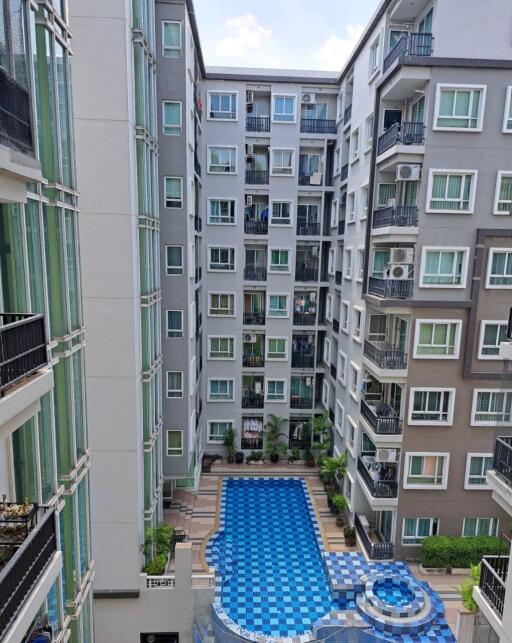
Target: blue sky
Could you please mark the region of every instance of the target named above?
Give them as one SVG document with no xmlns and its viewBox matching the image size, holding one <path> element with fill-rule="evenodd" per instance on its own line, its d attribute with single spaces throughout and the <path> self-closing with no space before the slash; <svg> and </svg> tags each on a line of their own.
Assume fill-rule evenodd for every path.
<svg viewBox="0 0 512 643">
<path fill-rule="evenodd" d="M 380 0 L 272 0 L 194 0 L 205 63 L 209 65 L 220 65 L 254 67 L 269 67 L 299 69 L 340 70 L 349 55 Z"/>
</svg>

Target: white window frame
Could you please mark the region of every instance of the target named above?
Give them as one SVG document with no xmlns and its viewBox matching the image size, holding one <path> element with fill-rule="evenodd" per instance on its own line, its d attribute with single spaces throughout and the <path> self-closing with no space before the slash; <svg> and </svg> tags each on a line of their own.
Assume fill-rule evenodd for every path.
<svg viewBox="0 0 512 643">
<path fill-rule="evenodd" d="M 347 224 L 355 223 L 356 219 L 357 207 L 357 199 L 355 190 L 351 190 L 351 191 L 347 193 L 346 216 L 346 220 Z M 352 208 L 349 206 L 352 205 Z"/>
<path fill-rule="evenodd" d="M 221 273 L 232 273 L 236 272 L 236 247 L 232 246 L 228 246 L 208 245 L 208 272 Z M 233 268 L 226 269 L 218 268 L 211 268 L 212 263 L 211 258 L 211 250 L 226 250 L 233 251 Z"/>
<path fill-rule="evenodd" d="M 297 121 L 297 94 L 279 93 L 272 93 L 271 100 L 271 120 L 273 123 L 284 124 L 295 124 Z M 293 118 L 289 120 L 281 120 L 278 118 L 276 118 L 275 105 L 275 98 L 294 98 L 294 105 Z"/>
<path fill-rule="evenodd" d="M 485 329 L 486 325 L 495 325 L 508 327 L 508 320 L 481 320 L 479 337 L 478 352 L 477 356 L 479 360 L 500 360 L 504 359 L 499 355 L 499 349 L 500 343 L 498 342 L 495 347 L 498 348 L 498 355 L 483 355 L 482 350 L 484 346 L 483 344 L 485 333 Z M 497 339 L 499 339 L 499 331 L 498 329 Z"/>
<path fill-rule="evenodd" d="M 512 274 L 510 276 L 511 284 L 491 284 L 490 282 L 491 276 L 492 260 L 495 253 L 499 254 L 503 253 L 512 254 L 512 248 L 489 248 L 488 257 L 487 269 L 486 282 L 486 289 L 512 289 Z"/>
<path fill-rule="evenodd" d="M 268 247 L 268 272 L 274 274 L 289 274 L 291 271 L 291 258 L 292 248 L 283 247 L 285 248 L 277 247 Z M 272 267 L 271 259 L 273 251 L 278 251 L 279 253 L 284 252 L 288 252 L 288 262 L 286 270 L 280 270 Z"/>
<path fill-rule="evenodd" d="M 456 388 L 442 387 L 411 387 L 409 397 L 408 424 L 412 426 L 451 426 L 453 423 L 454 408 L 455 404 Z M 446 420 L 433 420 L 429 419 L 421 420 L 413 420 L 412 418 L 414 407 L 414 397 L 416 392 L 439 393 L 445 393 L 449 394 L 448 416 Z"/>
<path fill-rule="evenodd" d="M 237 199 L 234 197 L 208 197 L 207 204 L 207 221 L 208 225 L 237 225 Z M 226 222 L 224 221 L 213 221 L 211 218 L 211 206 L 212 202 L 225 202 L 233 204 L 233 221 Z"/>
<path fill-rule="evenodd" d="M 354 362 L 350 361 L 348 368 L 348 390 L 351 397 L 357 402 L 359 402 L 360 396 L 360 386 L 361 370 L 359 366 Z M 353 375 L 355 372 L 355 382 Z M 354 384 L 355 393 L 353 389 Z"/>
<path fill-rule="evenodd" d="M 335 177 L 339 175 L 341 171 L 341 146 L 337 146 L 335 149 L 334 157 L 334 161 L 333 176 Z"/>
<path fill-rule="evenodd" d="M 403 479 L 403 485 L 404 489 L 420 489 L 443 490 L 447 490 L 449 468 L 450 456 L 450 452 L 406 452 L 405 455 Z M 429 483 L 425 484 L 421 483 L 408 483 L 407 481 L 410 463 L 413 456 L 444 458 L 444 463 L 442 476 L 442 480 L 440 484 L 435 484 Z"/>
<path fill-rule="evenodd" d="M 512 109 L 512 85 L 507 87 L 506 95 L 504 112 L 502 133 L 507 134 L 512 134 L 512 120 L 509 115 Z M 511 122 L 511 126 L 507 127 L 509 119 Z"/>
<path fill-rule="evenodd" d="M 269 201 L 269 226 L 276 227 L 285 227 L 287 228 L 293 225 L 294 202 L 290 199 L 273 199 Z M 289 223 L 279 223 L 273 221 L 273 204 L 282 204 L 285 203 L 289 205 Z"/>
<path fill-rule="evenodd" d="M 406 537 L 409 538 L 413 538 L 417 541 L 422 541 L 423 539 L 433 535 L 433 529 L 434 521 L 437 521 L 437 534 L 441 533 L 439 528 L 440 524 L 440 520 L 438 517 L 412 516 L 407 516 L 403 518 L 402 525 L 402 539 L 401 544 L 405 547 L 417 547 L 421 546 L 421 542 L 404 542 L 405 534 L 405 523 L 406 519 L 412 520 L 416 521 L 415 533 L 415 537 Z M 430 522 L 429 532 L 428 536 L 418 536 L 418 520 L 429 520 Z"/>
<path fill-rule="evenodd" d="M 360 131 L 358 126 L 351 132 L 350 141 L 350 164 L 353 164 L 359 160 L 360 142 Z"/>
<path fill-rule="evenodd" d="M 265 378 L 265 403 L 286 403 L 287 399 L 287 378 Z M 271 399 L 269 396 L 269 386 L 270 382 L 278 382 L 283 384 L 283 393 L 282 398 L 276 399 Z"/>
<path fill-rule="evenodd" d="M 351 307 L 348 301 L 342 300 L 341 304 L 340 320 L 340 327 L 342 331 L 348 335 L 350 332 L 350 315 Z M 346 325 L 344 322 L 344 317 L 341 313 L 346 311 Z"/>
<path fill-rule="evenodd" d="M 462 215 L 467 214 L 474 214 L 476 190 L 478 177 L 478 170 L 458 169 L 446 169 L 430 168 L 428 178 L 426 203 L 425 212 L 433 214 L 458 214 Z M 432 199 L 432 194 L 434 179 L 434 175 L 446 175 L 453 175 L 472 176 L 469 198 L 469 205 L 467 209 L 437 209 L 429 207 Z M 455 202 L 457 199 L 446 199 L 440 199 L 446 201 L 450 200 Z"/>
<path fill-rule="evenodd" d="M 339 435 L 342 440 L 343 438 L 343 433 L 344 419 L 345 411 L 343 406 L 337 398 L 335 401 L 335 415 L 334 426 Z"/>
<path fill-rule="evenodd" d="M 352 324 L 351 335 L 353 340 L 359 343 L 362 343 L 364 322 L 363 317 L 364 313 L 363 309 L 359 306 L 354 305 L 352 309 Z M 356 325 L 357 313 L 359 313 L 359 318 L 360 322 L 359 327 L 357 330 Z"/>
<path fill-rule="evenodd" d="M 279 361 L 288 361 L 288 337 L 278 336 L 267 336 L 265 340 L 265 359 L 274 361 L 272 362 Z M 285 344 L 285 357 L 272 357 L 269 352 L 269 346 L 270 340 L 284 340 Z"/>
<path fill-rule="evenodd" d="M 164 136 L 181 136 L 183 132 L 183 108 L 182 101 L 172 100 L 162 100 L 162 132 Z M 165 118 L 165 108 L 167 104 L 175 104 L 179 105 L 179 125 L 166 125 Z M 167 129 L 171 128 L 177 130 L 176 132 L 172 132 L 166 131 L 166 127 Z"/>
<path fill-rule="evenodd" d="M 350 280 L 352 279 L 353 273 L 352 269 L 353 257 L 352 247 L 344 248 L 343 261 L 343 279 Z"/>
<path fill-rule="evenodd" d="M 184 202 L 183 187 L 183 177 L 175 176 L 164 176 L 164 205 L 165 209 L 182 209 L 184 205 L 183 200 Z M 168 201 L 166 196 L 167 192 L 166 187 L 167 181 L 171 179 L 175 179 L 179 180 L 180 184 L 180 199 L 174 199 L 174 201 L 179 201 L 180 205 L 167 205 Z"/>
<path fill-rule="evenodd" d="M 295 149 L 288 147 L 270 147 L 270 176 L 279 177 L 295 177 Z M 291 156 L 291 160 L 290 173 L 284 172 L 275 171 L 274 157 L 274 153 L 278 151 L 292 152 Z M 283 169 L 287 169 L 288 166 L 278 166 Z"/>
<path fill-rule="evenodd" d="M 182 54 L 183 46 L 183 26 L 182 21 L 176 20 L 162 20 L 162 55 L 164 58 L 173 59 L 175 60 L 180 58 Z M 179 47 L 175 46 L 165 46 L 165 24 L 178 24 L 179 28 L 180 42 Z M 166 56 L 166 50 L 179 52 L 177 56 Z"/>
<path fill-rule="evenodd" d="M 493 459 L 493 453 L 475 453 L 471 452 L 467 453 L 466 460 L 465 474 L 464 481 L 464 489 L 469 490 L 490 490 L 491 488 L 486 482 L 482 484 L 471 484 L 469 477 L 470 473 L 471 459 L 474 457 L 484 458 L 488 458 Z M 485 473 L 484 476 L 479 476 L 484 478 L 486 478 Z"/>
<path fill-rule="evenodd" d="M 290 293 L 276 292 L 267 292 L 267 308 L 266 317 L 274 319 L 286 319 L 290 317 Z M 271 296 L 276 297 L 286 297 L 286 305 L 285 314 L 281 314 L 277 315 L 271 313 L 272 310 L 270 306 L 270 300 Z"/>
<path fill-rule="evenodd" d="M 423 246 L 422 250 L 421 259 L 420 272 L 419 287 L 424 288 L 449 289 L 463 289 L 466 287 L 468 267 L 469 248 L 467 247 L 430 246 Z M 428 284 L 424 283 L 427 252 L 463 252 L 463 258 L 460 284 Z"/>
<path fill-rule="evenodd" d="M 207 345 L 208 349 L 207 354 L 208 355 L 207 359 L 213 361 L 234 361 L 236 356 L 236 340 L 234 336 L 230 335 L 208 335 L 207 341 Z M 212 351 L 211 342 L 212 339 L 225 339 L 232 340 L 233 344 L 233 355 L 230 357 L 212 357 L 211 355 Z"/>
<path fill-rule="evenodd" d="M 233 176 L 237 175 L 238 171 L 238 147 L 231 145 L 207 145 L 207 174 L 226 176 Z M 211 151 L 214 149 L 227 149 L 234 150 L 234 171 L 224 172 L 214 171 L 210 168 L 212 167 L 211 160 Z"/>
<path fill-rule="evenodd" d="M 360 193 L 361 197 L 360 201 L 361 213 L 360 220 L 362 221 L 367 219 L 370 206 L 369 199 L 369 194 L 370 192 L 368 183 L 362 185 Z"/>
<path fill-rule="evenodd" d="M 207 401 L 214 403 L 231 403 L 235 401 L 235 380 L 232 378 L 228 378 L 216 377 L 214 378 L 208 378 Z M 231 398 L 221 399 L 216 399 L 212 397 L 211 386 L 212 382 L 231 382 L 232 392 Z"/>
<path fill-rule="evenodd" d="M 332 204 L 331 202 L 330 223 L 330 227 L 333 228 L 337 227 L 338 223 L 338 219 L 339 205 L 338 199 L 333 199 Z"/>
<path fill-rule="evenodd" d="M 413 348 L 413 355 L 414 359 L 443 360 L 449 359 L 451 360 L 455 360 L 459 358 L 462 320 L 452 319 L 436 319 L 422 318 L 415 321 L 415 328 Z M 453 355 L 445 354 L 432 354 L 434 355 L 419 354 L 418 349 L 420 334 L 420 328 L 421 324 L 454 324 L 456 327 L 454 353 Z"/>
<path fill-rule="evenodd" d="M 432 129 L 435 131 L 477 133 L 482 132 L 485 109 L 486 95 L 487 85 L 459 84 L 452 84 L 438 83 L 436 86 L 435 109 L 434 114 L 434 120 Z M 457 118 L 454 116 L 441 116 L 439 113 L 441 94 L 442 90 L 467 90 L 480 91 L 480 95 L 479 110 L 477 120 L 477 125 L 475 128 L 467 127 L 455 127 L 437 126 L 438 118 Z M 471 116 L 461 117 L 461 119 L 466 118 L 470 120 Z M 473 98 L 471 96 L 470 107 L 471 107 Z"/>
<path fill-rule="evenodd" d="M 170 429 L 166 429 L 166 453 L 167 457 L 182 457 L 184 453 L 184 433 L 183 429 L 172 428 Z M 170 453 L 169 438 L 169 434 L 172 432 L 181 433 L 181 444 L 180 453 Z M 177 449 L 171 448 L 175 451 Z"/>
<path fill-rule="evenodd" d="M 166 277 L 179 277 L 183 276 L 184 272 L 184 247 L 181 245 L 171 244 L 167 244 L 169 245 L 165 245 L 165 255 Z M 174 270 L 179 269 L 181 272 L 169 272 L 168 253 L 168 248 L 181 248 L 181 265 L 177 265 L 172 267 Z"/>
<path fill-rule="evenodd" d="M 373 142 L 374 120 L 374 114 L 373 112 L 367 116 L 365 120 L 365 141 L 364 153 L 366 154 L 370 152 L 372 148 Z"/>
<path fill-rule="evenodd" d="M 330 247 L 328 253 L 328 273 L 330 276 L 334 276 L 336 271 L 335 269 L 336 267 L 336 247 Z"/>
<path fill-rule="evenodd" d="M 208 90 L 207 95 L 207 121 L 224 122 L 238 122 L 238 91 L 234 90 Z M 214 95 L 228 95 L 234 98 L 235 112 L 235 118 L 219 118 L 210 116 L 211 112 L 211 97 Z"/>
<path fill-rule="evenodd" d="M 330 338 L 326 336 L 324 339 L 322 349 L 322 361 L 328 366 L 330 366 L 330 362 L 331 350 L 332 347 Z"/>
<path fill-rule="evenodd" d="M 236 316 L 236 292 L 208 291 L 208 316 L 214 318 L 221 317 L 219 318 L 228 317 L 232 318 Z M 233 314 L 217 314 L 211 312 L 212 308 L 212 297 L 215 296 L 220 296 L 226 295 L 233 298 Z"/>
<path fill-rule="evenodd" d="M 485 534 L 488 536 L 494 536 L 496 537 L 499 532 L 499 519 L 495 517 L 487 516 L 489 517 L 464 517 L 463 522 L 463 527 L 461 533 L 462 537 L 472 537 L 464 535 L 466 523 L 466 520 L 477 520 L 476 530 L 476 534 L 478 534 L 479 528 L 478 530 L 480 520 L 486 520 L 490 521 L 489 526 L 490 528 L 494 527 L 494 529 L 491 533 Z"/>
<path fill-rule="evenodd" d="M 323 379 L 322 384 L 322 398 L 321 400 L 323 405 L 325 409 L 329 409 L 330 387 L 329 382 L 325 379 Z"/>
<path fill-rule="evenodd" d="M 368 82 L 370 83 L 378 74 L 380 70 L 381 48 L 381 37 L 380 32 L 372 42 L 369 48 L 368 69 Z M 375 61 L 372 67 L 373 52 L 375 52 Z"/>
<path fill-rule="evenodd" d="M 363 281 L 364 273 L 364 265 L 365 251 L 364 246 L 356 249 L 357 265 L 357 272 L 356 279 L 359 283 Z"/>
<path fill-rule="evenodd" d="M 332 294 L 328 294 L 326 295 L 325 312 L 325 317 L 328 321 L 332 322 L 333 318 L 333 309 L 334 299 Z"/>
<path fill-rule="evenodd" d="M 183 310 L 177 309 L 166 309 L 166 339 L 179 339 L 184 337 L 184 326 L 183 328 L 184 321 Z M 180 313 L 181 321 L 181 327 L 180 334 L 169 336 L 169 327 L 168 322 L 169 318 L 168 315 L 169 312 Z M 175 332 L 177 331 L 172 331 Z"/>
<path fill-rule="evenodd" d="M 184 373 L 180 370 L 175 371 L 166 371 L 166 399 L 183 399 L 184 395 L 184 382 L 183 377 Z M 174 373 L 179 373 L 181 376 L 181 389 L 169 389 L 169 375 Z M 179 392 L 179 395 L 170 395 L 169 392 Z"/>
<path fill-rule="evenodd" d="M 338 350 L 337 369 L 337 377 L 340 382 L 343 386 L 346 386 L 347 371 L 348 359 L 346 354 L 342 350 Z M 344 360 L 344 366 L 342 369 L 342 360 Z"/>
<path fill-rule="evenodd" d="M 500 201 L 499 197 L 501 189 L 501 184 L 502 178 L 507 177 L 512 178 L 512 171 L 499 170 L 497 173 L 497 178 L 495 190 L 495 196 L 493 210 L 493 214 L 499 216 L 510 216 L 512 213 L 512 200 L 508 201 L 504 201 L 502 202 L 508 204 L 509 211 L 500 211 L 498 208 Z"/>
<path fill-rule="evenodd" d="M 355 460 L 356 455 L 355 448 L 357 443 L 358 435 L 358 428 L 357 424 L 347 412 L 346 419 L 345 442 L 348 450 L 351 455 Z M 349 439 L 352 433 L 354 438 Z M 352 427 L 353 431 L 347 426 L 349 425 Z"/>
<path fill-rule="evenodd" d="M 211 424 L 219 424 L 223 423 L 228 424 L 227 430 L 229 427 L 229 423 L 233 428 L 234 424 L 234 420 L 228 419 L 214 419 L 208 421 L 207 432 L 207 444 L 213 444 L 222 445 L 224 441 L 224 437 L 221 437 L 221 439 L 212 439 L 211 434 Z"/>
<path fill-rule="evenodd" d="M 512 427 L 512 409 L 511 407 L 510 420 L 499 421 L 495 419 L 483 420 L 476 420 L 478 393 L 503 394 L 505 398 L 504 402 L 506 407 L 506 397 L 509 396 L 512 398 L 512 389 L 482 388 L 475 388 L 473 391 L 471 414 L 471 426 L 489 426 L 496 427 L 494 426 Z M 493 415 L 490 411 L 489 415 Z M 497 416 L 497 413 L 493 414 Z"/>
</svg>

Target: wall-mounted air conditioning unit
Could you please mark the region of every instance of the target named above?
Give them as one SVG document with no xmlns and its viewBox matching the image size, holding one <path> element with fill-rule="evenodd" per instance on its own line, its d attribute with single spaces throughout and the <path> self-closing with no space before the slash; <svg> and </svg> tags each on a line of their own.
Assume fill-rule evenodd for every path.
<svg viewBox="0 0 512 643">
<path fill-rule="evenodd" d="M 379 462 L 396 462 L 397 460 L 398 453 L 396 449 L 377 449 L 376 454 L 376 460 Z"/>
<path fill-rule="evenodd" d="M 313 93 L 303 93 L 302 96 L 302 103 L 305 104 L 312 104 L 316 103 L 316 95 Z"/>
<path fill-rule="evenodd" d="M 245 333 L 243 337 L 243 341 L 246 343 L 256 343 L 257 339 L 257 338 L 256 334 L 252 333 Z"/>
<path fill-rule="evenodd" d="M 405 280 L 409 278 L 410 268 L 410 264 L 391 264 L 389 270 L 389 275 L 387 275 L 389 279 L 398 280 Z"/>
<path fill-rule="evenodd" d="M 421 166 L 417 164 L 398 164 L 396 172 L 396 181 L 419 181 L 421 174 Z"/>
<path fill-rule="evenodd" d="M 392 248 L 390 252 L 390 264 L 410 264 L 414 263 L 414 248 L 405 248 L 399 247 L 397 248 Z"/>
</svg>

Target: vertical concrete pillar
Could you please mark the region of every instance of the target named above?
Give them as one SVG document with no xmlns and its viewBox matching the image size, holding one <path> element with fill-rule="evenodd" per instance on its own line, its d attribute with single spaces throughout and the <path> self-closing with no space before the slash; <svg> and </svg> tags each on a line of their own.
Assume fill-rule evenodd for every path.
<svg viewBox="0 0 512 643">
<path fill-rule="evenodd" d="M 175 549 L 175 571 L 176 589 L 181 590 L 191 590 L 192 560 L 192 542 L 185 542 L 183 543 L 177 543 Z"/>
</svg>

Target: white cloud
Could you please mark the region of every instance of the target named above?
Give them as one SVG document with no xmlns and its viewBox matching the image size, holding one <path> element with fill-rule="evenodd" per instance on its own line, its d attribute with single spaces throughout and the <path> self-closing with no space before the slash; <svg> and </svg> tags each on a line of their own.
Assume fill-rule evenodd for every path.
<svg viewBox="0 0 512 643">
<path fill-rule="evenodd" d="M 345 38 L 340 38 L 333 34 L 326 39 L 320 49 L 316 52 L 313 55 L 319 69 L 339 71 L 343 66 L 352 52 L 356 44 L 363 32 L 364 27 L 361 25 L 347 25 L 346 34 Z"/>
<path fill-rule="evenodd" d="M 225 22 L 227 35 L 216 43 L 215 53 L 229 64 L 235 64 L 239 66 L 256 66 L 260 64 L 275 64 L 275 60 L 269 51 L 269 41 L 272 35 L 272 31 L 259 23 L 255 15 L 249 14 L 229 18 Z"/>
</svg>

